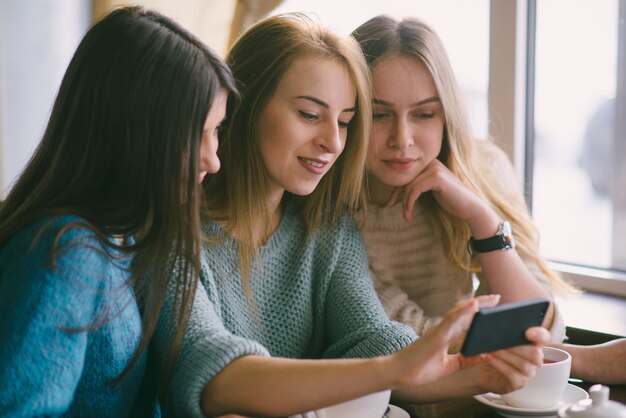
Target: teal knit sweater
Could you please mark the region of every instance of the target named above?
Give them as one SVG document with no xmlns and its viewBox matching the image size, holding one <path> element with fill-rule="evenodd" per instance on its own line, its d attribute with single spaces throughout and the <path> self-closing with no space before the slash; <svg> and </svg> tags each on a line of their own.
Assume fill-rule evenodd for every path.
<svg viewBox="0 0 626 418">
<path fill-rule="evenodd" d="M 203 416 L 199 408 L 202 388 L 231 361 L 243 355 L 269 355 L 279 357 L 306 359 L 337 358 L 365 358 L 393 353 L 405 347 L 416 338 L 411 328 L 388 320 L 370 281 L 364 243 L 352 220 L 347 216 L 310 234 L 294 208 L 288 204 L 280 225 L 262 249 L 251 278 L 251 286 L 255 301 L 251 307 L 247 304 L 240 278 L 235 240 L 229 237 L 219 244 L 205 245 L 201 275 L 201 285 L 196 293 L 192 315 L 166 404 L 167 416 Z M 204 228 L 209 237 L 225 237 L 224 229 L 210 221 Z M 162 327 L 169 318 L 162 318 Z"/>
<path fill-rule="evenodd" d="M 146 378 L 147 356 L 143 355 L 123 381 L 117 387 L 110 382 L 125 368 L 132 356 L 141 336 L 141 317 L 132 291 L 127 286 L 129 259 L 112 260 L 90 230 L 78 227 L 61 233 L 55 265 L 51 264 L 50 250 L 59 232 L 70 223 L 83 220 L 76 217 L 43 218 L 22 229 L 0 248 L 0 417 L 151 417 L 160 415 L 156 399 L 156 391 L 148 383 L 154 379 Z"/>
</svg>

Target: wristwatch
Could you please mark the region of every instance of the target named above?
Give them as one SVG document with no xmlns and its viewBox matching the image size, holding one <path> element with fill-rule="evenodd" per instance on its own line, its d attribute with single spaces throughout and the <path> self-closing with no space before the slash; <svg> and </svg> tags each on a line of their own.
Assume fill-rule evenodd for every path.
<svg viewBox="0 0 626 418">
<path fill-rule="evenodd" d="M 473 252 L 484 253 L 499 250 L 506 250 L 515 248 L 515 239 L 511 225 L 508 221 L 502 221 L 499 225 L 496 235 L 485 239 L 477 239 L 471 238 L 468 242 L 468 251 L 472 254 Z"/>
</svg>

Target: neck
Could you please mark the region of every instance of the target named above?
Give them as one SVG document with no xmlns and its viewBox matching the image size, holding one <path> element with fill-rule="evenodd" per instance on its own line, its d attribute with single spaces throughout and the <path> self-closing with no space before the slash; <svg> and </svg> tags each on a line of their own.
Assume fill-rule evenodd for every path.
<svg viewBox="0 0 626 418">
<path fill-rule="evenodd" d="M 378 206 L 385 206 L 387 205 L 392 194 L 396 187 L 388 185 L 380 181 L 377 177 L 373 175 L 368 172 L 366 176 L 366 190 L 367 198 L 368 202 L 372 203 Z"/>
</svg>

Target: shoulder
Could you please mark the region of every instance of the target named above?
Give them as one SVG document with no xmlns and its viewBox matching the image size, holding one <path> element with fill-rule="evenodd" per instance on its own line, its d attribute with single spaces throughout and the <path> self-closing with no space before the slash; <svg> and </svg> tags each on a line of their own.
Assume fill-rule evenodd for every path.
<svg viewBox="0 0 626 418">
<path fill-rule="evenodd" d="M 479 158 L 484 162 L 495 168 L 505 168 L 513 171 L 512 163 L 507 155 L 497 144 L 490 140 L 486 140 L 474 139 L 473 142 Z"/>
<path fill-rule="evenodd" d="M 358 230 L 356 219 L 347 213 L 343 213 L 335 219 L 324 224 L 319 229 L 319 234 L 325 239 L 332 237 L 343 240 L 359 239 L 361 235 Z"/>
<path fill-rule="evenodd" d="M 29 242 L 30 247 L 49 246 L 54 244 L 65 245 L 76 244 L 80 242 L 87 243 L 93 243 L 97 241 L 96 236 L 88 221 L 80 217 L 71 215 L 64 215 L 60 216 L 44 216 L 25 226 L 21 229 L 7 242 L 7 246 L 19 246 Z"/>
<path fill-rule="evenodd" d="M 520 183 L 512 163 L 506 153 L 496 144 L 489 140 L 474 140 L 475 149 L 474 162 L 473 166 L 478 170 L 483 171 L 483 181 L 487 181 L 500 192 L 507 194 L 511 193 L 515 195 L 520 193 Z"/>
<path fill-rule="evenodd" d="M 101 275 L 111 261 L 108 249 L 96 235 L 86 220 L 76 216 L 45 216 L 27 225 L 16 233 L 0 250 L 0 280 L 6 275 L 16 274 L 24 280 L 28 277 L 34 276 L 42 278 L 46 277 L 58 284 L 62 282 L 59 278 L 73 276 L 81 281 L 85 280 L 90 276 Z"/>
</svg>

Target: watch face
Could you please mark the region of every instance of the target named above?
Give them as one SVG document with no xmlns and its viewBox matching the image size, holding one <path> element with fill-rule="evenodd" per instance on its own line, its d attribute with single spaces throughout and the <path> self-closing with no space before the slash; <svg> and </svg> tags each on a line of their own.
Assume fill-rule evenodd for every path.
<svg viewBox="0 0 626 418">
<path fill-rule="evenodd" d="M 515 248 L 515 238 L 510 224 L 507 220 L 502 223 L 502 236 L 503 236 L 506 247 L 507 248 Z"/>
</svg>

